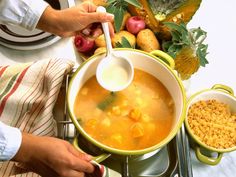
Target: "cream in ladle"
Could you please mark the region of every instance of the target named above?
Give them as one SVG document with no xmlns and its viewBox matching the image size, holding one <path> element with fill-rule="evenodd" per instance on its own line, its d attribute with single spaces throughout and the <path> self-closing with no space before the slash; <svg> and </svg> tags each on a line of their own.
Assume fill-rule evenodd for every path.
<svg viewBox="0 0 236 177">
<path fill-rule="evenodd" d="M 108 23 L 106 22 L 101 24 L 103 25 L 102 26 L 105 37 L 107 53 L 105 58 L 101 59 L 97 67 L 96 74 L 97 80 L 100 85 L 104 88 L 111 91 L 119 91 L 125 89 L 132 82 L 134 73 L 134 69 L 132 64 L 128 59 L 124 57 L 116 56 L 113 52 L 109 31 Z M 97 7 L 97 12 L 106 12 L 105 8 L 101 6 Z"/>
</svg>

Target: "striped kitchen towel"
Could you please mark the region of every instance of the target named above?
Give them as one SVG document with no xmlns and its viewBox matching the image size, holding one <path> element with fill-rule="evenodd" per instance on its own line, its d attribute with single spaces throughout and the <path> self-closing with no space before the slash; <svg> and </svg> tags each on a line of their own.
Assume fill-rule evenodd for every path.
<svg viewBox="0 0 236 177">
<path fill-rule="evenodd" d="M 68 60 L 58 59 L 49 59 L 47 60 L 40 60 L 33 63 L 20 64 L 9 66 L 0 66 L 0 120 L 6 124 L 15 127 L 17 127 L 22 131 L 41 136 L 56 136 L 57 132 L 56 124 L 52 112 L 54 106 L 65 74 L 71 70 L 73 66 L 73 62 Z M 38 175 L 24 170 L 17 167 L 15 163 L 11 162 L 2 162 L 0 165 L 0 177 L 17 176 L 26 177 L 38 176 Z"/>
</svg>

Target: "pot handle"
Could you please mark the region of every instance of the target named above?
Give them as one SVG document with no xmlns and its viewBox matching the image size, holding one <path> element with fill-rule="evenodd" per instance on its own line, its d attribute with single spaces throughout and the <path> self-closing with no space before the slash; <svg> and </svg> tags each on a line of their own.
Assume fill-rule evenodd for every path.
<svg viewBox="0 0 236 177">
<path fill-rule="evenodd" d="M 173 69 L 175 68 L 175 63 L 173 58 L 168 54 L 160 50 L 155 50 L 149 53 L 155 56 L 160 57 L 161 61 L 162 60 L 166 63 Z"/>
<path fill-rule="evenodd" d="M 233 89 L 228 86 L 221 84 L 216 84 L 211 88 L 217 90 L 221 90 L 228 93 L 232 95 L 234 95 L 234 93 Z"/>
<path fill-rule="evenodd" d="M 198 145 L 195 149 L 195 153 L 198 160 L 203 163 L 210 165 L 216 165 L 220 162 L 223 155 L 223 153 L 215 152 L 219 155 L 215 158 L 209 157 L 201 153 L 200 148 Z"/>
<path fill-rule="evenodd" d="M 93 156 L 93 160 L 98 163 L 99 163 L 105 160 L 110 156 L 112 155 L 110 154 L 104 153 L 102 154 L 97 156 Z M 76 135 L 73 141 L 73 145 L 77 150 L 81 152 L 85 153 L 87 153 L 83 151 L 79 146 L 78 139 Z"/>
</svg>

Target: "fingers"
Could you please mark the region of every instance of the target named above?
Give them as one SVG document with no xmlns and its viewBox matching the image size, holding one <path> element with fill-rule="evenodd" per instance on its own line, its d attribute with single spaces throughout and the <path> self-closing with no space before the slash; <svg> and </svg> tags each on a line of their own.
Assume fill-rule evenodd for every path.
<svg viewBox="0 0 236 177">
<path fill-rule="evenodd" d="M 82 32 L 84 35 L 89 36 L 92 30 L 88 27 L 88 28 L 83 29 Z"/>
<path fill-rule="evenodd" d="M 94 4 L 93 3 L 92 1 L 87 1 L 89 0 L 86 1 L 81 4 L 86 11 L 87 12 L 95 12 L 97 8 L 98 7 Z"/>
<path fill-rule="evenodd" d="M 113 37 L 114 37 L 115 33 L 112 23 L 108 23 L 109 27 L 110 36 Z"/>
<path fill-rule="evenodd" d="M 70 146 L 68 150 L 70 151 L 68 152 L 70 152 L 75 156 L 78 158 L 79 158 L 86 161 L 91 161 L 92 160 L 92 156 L 88 155 L 77 150 L 72 146 Z"/>
<path fill-rule="evenodd" d="M 97 23 L 101 23 L 108 22 L 109 29 L 110 35 L 112 38 L 114 35 L 114 30 L 113 26 L 111 22 L 113 21 L 114 17 L 114 15 L 112 14 L 99 12 L 95 12 L 93 13 L 89 13 L 84 16 L 84 21 L 85 21 L 89 24 Z M 101 27 L 97 26 L 97 28 L 92 30 L 93 32 L 92 36 L 95 37 L 96 37 L 103 33 L 102 32 Z M 84 28 L 86 29 L 85 32 L 88 31 L 88 27 Z"/>
<path fill-rule="evenodd" d="M 26 164 L 25 168 L 26 166 L 26 169 L 31 170 L 31 171 L 36 173 L 44 177 L 56 177 L 59 175 L 56 172 L 49 167 L 45 165 L 42 163 L 38 163 L 32 162 L 34 163 Z"/>
<path fill-rule="evenodd" d="M 89 1 L 87 1 L 83 3 L 85 10 L 88 14 L 87 13 L 88 20 L 89 18 L 91 23 L 98 22 L 112 22 L 114 19 L 114 15 L 109 13 L 100 12 L 96 12 L 97 6 L 91 2 Z"/>
<path fill-rule="evenodd" d="M 87 172 L 85 175 L 85 177 L 101 177 L 103 174 L 100 168 L 98 167 L 100 166 L 95 165 L 95 169 L 93 173 L 88 174 Z"/>
<path fill-rule="evenodd" d="M 68 150 L 71 153 L 72 157 L 71 156 L 72 164 L 71 162 L 72 169 L 77 170 L 75 171 L 80 171 L 88 173 L 92 173 L 94 170 L 94 166 L 89 162 L 92 160 L 92 156 L 82 153 L 77 150 L 72 146 L 70 146 L 69 145 Z"/>
<path fill-rule="evenodd" d="M 79 172 L 75 170 L 72 170 L 68 171 L 66 173 L 62 174 L 60 174 L 60 176 L 65 177 L 85 177 L 85 174 L 81 172 Z"/>
<path fill-rule="evenodd" d="M 73 156 L 72 159 L 73 157 L 72 161 L 74 161 L 70 164 L 72 169 L 73 169 L 80 172 L 91 173 L 94 171 L 94 167 L 91 162 L 86 161 L 83 159 L 81 159 L 77 157 Z"/>
<path fill-rule="evenodd" d="M 103 33 L 101 28 L 98 28 L 94 30 L 92 34 L 93 37 L 95 38 L 102 34 Z"/>
<path fill-rule="evenodd" d="M 82 31 L 83 34 L 87 36 L 91 36 L 91 37 L 95 38 L 102 34 L 103 32 L 101 28 L 101 24 L 99 23 L 95 23 L 91 24 L 84 29 Z M 114 35 L 114 30 L 113 25 L 109 22 L 108 21 L 110 36 L 113 37 Z"/>
<path fill-rule="evenodd" d="M 99 12 L 90 12 L 92 13 L 87 13 L 85 16 L 86 19 L 88 23 L 92 23 L 99 22 L 103 23 L 104 22 L 112 22 L 114 19 L 114 15 L 109 13 Z"/>
</svg>

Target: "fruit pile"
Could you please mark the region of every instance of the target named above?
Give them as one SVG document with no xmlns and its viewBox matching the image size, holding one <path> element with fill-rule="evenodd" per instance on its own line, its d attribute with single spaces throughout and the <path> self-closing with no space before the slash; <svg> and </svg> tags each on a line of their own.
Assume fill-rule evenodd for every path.
<svg viewBox="0 0 236 177">
<path fill-rule="evenodd" d="M 154 32 L 147 27 L 144 19 L 140 16 L 133 16 L 128 12 L 126 12 L 123 19 L 122 24 L 122 25 L 119 30 L 120 31 L 117 31 L 112 39 L 112 45 L 115 49 L 116 47 L 121 48 L 135 48 L 140 49 L 147 52 L 151 52 L 151 51 L 160 49 L 160 45 L 158 40 Z M 95 38 L 90 37 L 86 36 L 81 33 L 81 34 L 76 35 L 74 39 L 74 44 L 77 50 L 81 54 L 85 57 L 88 56 L 88 57 L 94 54 L 107 51 L 106 50 L 106 46 L 104 34 L 102 34 Z"/>
<path fill-rule="evenodd" d="M 206 32 L 200 28 L 188 29 L 186 25 L 200 6 L 201 0 L 147 0 L 149 1 L 143 0 L 93 0 L 96 5 L 102 5 L 106 7 L 107 11 L 114 14 L 114 24 L 115 34 L 112 40 L 112 46 L 115 48 L 134 48 L 142 50 L 146 52 L 150 52 L 154 50 L 162 50 L 172 56 L 175 61 L 175 68 L 183 80 L 189 79 L 199 68 L 201 66 L 205 66 L 208 62 L 206 59 L 208 45 L 202 43 L 206 37 Z M 81 34 L 74 37 L 74 43 L 77 50 L 81 55 L 85 59 L 95 54 L 101 53 L 106 51 L 106 46 L 105 39 L 103 34 L 95 38 L 90 38 Z"/>
</svg>

